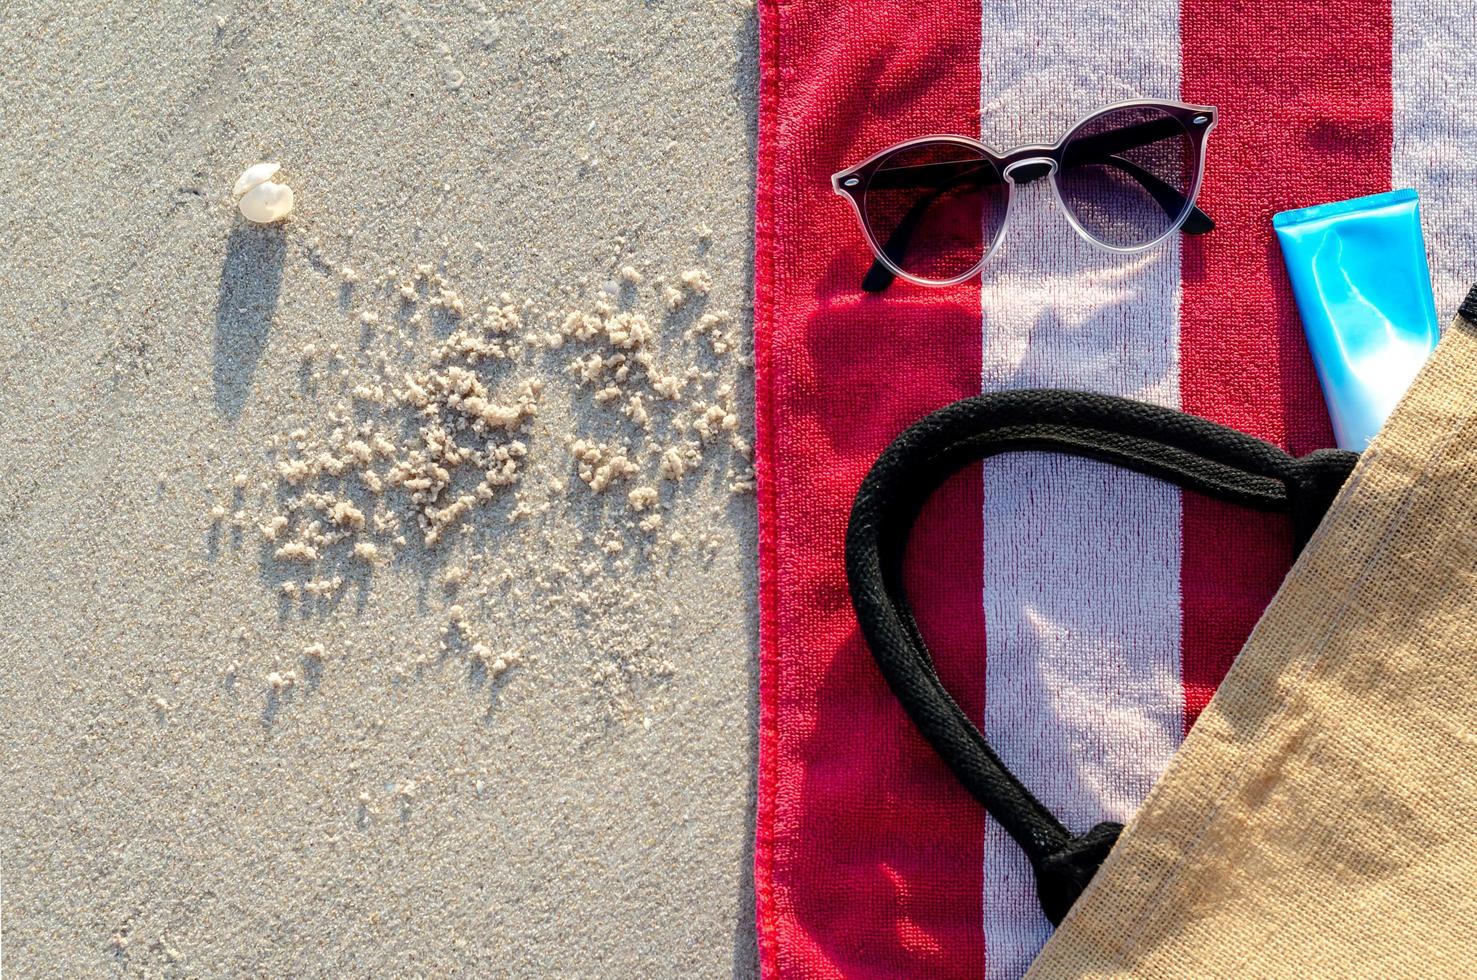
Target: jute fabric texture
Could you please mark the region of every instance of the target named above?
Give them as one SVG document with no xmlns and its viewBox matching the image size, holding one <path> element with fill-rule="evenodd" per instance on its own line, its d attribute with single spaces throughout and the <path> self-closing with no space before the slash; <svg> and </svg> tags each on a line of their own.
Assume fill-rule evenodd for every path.
<svg viewBox="0 0 1477 980">
<path fill-rule="evenodd" d="M 1477 970 L 1477 707 L 1477 327 L 1459 315 L 1398 408 L 1362 459 L 1251 636 L 1222 685 L 1098 874 L 1026 975 L 1032 980 L 1093 977 L 1472 977 Z M 1477 288 L 1463 311 L 1477 319 Z"/>
</svg>

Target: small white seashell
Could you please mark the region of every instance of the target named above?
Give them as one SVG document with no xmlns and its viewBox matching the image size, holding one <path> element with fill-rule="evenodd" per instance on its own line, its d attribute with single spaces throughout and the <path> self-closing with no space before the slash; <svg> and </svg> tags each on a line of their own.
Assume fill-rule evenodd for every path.
<svg viewBox="0 0 1477 980">
<path fill-rule="evenodd" d="M 289 186 L 269 180 L 281 168 L 279 163 L 259 163 L 247 169 L 238 179 L 233 188 L 233 193 L 240 198 L 239 205 L 242 214 L 250 221 L 264 224 L 277 221 L 287 216 L 294 206 L 294 194 Z"/>
<path fill-rule="evenodd" d="M 291 188 L 282 184 L 267 182 L 252 189 L 241 199 L 239 206 L 242 213 L 248 220 L 258 223 L 271 223 L 287 216 L 293 208 L 294 198 Z"/>
<path fill-rule="evenodd" d="M 239 197 L 245 194 L 254 187 L 267 181 L 280 169 L 280 164 L 271 162 L 263 162 L 251 166 L 239 176 L 232 190 L 233 196 Z"/>
</svg>

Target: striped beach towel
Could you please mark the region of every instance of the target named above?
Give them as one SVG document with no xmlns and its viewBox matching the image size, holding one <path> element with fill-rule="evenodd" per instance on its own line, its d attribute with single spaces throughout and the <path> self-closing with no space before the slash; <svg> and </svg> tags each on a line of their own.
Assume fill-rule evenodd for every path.
<svg viewBox="0 0 1477 980">
<path fill-rule="evenodd" d="M 762 965 L 768 977 L 1020 977 L 1048 935 L 1025 860 L 918 736 L 874 667 L 853 617 L 841 555 L 851 497 L 872 461 L 898 432 L 929 411 L 964 395 L 1025 386 L 1088 388 L 1178 407 L 1305 453 L 1333 440 L 1270 226 L 1275 211 L 1409 185 L 1420 191 L 1440 311 L 1450 313 L 1477 269 L 1470 212 L 1477 197 L 1476 157 L 1460 152 L 1477 134 L 1477 22 L 1458 0 L 1356 0 L 1333 7 L 1310 0 L 1115 0 L 1053 4 L 1015 0 L 875 3 L 760 0 L 761 90 L 756 263 L 756 352 L 761 550 L 761 740 L 755 875 Z M 943 679 L 1012 769 L 1074 831 L 1131 815 L 1203 707 L 1291 562 L 1286 518 L 1244 512 L 1090 460 L 1028 454 L 995 458 L 956 477 L 932 500 L 912 538 L 908 586 Z M 1217 230 L 1129 257 L 1097 251 L 1074 235 L 1043 182 L 1021 187 L 1009 236 L 979 279 L 942 290 L 898 283 L 879 296 L 858 289 L 872 259 L 847 203 L 832 194 L 828 175 L 904 138 L 955 132 L 1001 147 L 1054 139 L 1088 111 L 1129 96 L 1170 98 L 1220 107 L 1200 202 Z"/>
</svg>

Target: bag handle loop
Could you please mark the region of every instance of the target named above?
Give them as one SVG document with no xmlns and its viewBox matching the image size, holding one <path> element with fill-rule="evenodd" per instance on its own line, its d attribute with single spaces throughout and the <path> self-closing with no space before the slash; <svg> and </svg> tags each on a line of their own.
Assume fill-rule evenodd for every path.
<svg viewBox="0 0 1477 980">
<path fill-rule="evenodd" d="M 903 589 L 902 562 L 909 534 L 925 502 L 948 477 L 966 465 L 1004 452 L 1049 451 L 1101 460 L 1251 509 L 1292 515 L 1295 554 L 1306 544 L 1359 458 L 1357 453 L 1323 448 L 1298 459 L 1270 443 L 1184 412 L 1113 396 L 1057 389 L 1027 389 L 969 397 L 934 412 L 899 435 L 872 466 L 856 495 L 847 532 L 846 567 L 855 613 L 878 668 L 916 726 L 961 782 L 1027 854 L 1035 875 L 1039 900 L 1048 919 L 1057 925 L 1088 883 L 1119 836 L 1122 825 L 1106 821 L 1074 837 L 1009 770 L 940 681 Z"/>
</svg>

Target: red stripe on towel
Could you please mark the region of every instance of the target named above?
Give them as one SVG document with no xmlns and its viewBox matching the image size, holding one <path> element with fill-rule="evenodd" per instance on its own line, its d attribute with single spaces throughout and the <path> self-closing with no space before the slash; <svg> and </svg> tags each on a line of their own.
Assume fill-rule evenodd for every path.
<svg viewBox="0 0 1477 980">
<path fill-rule="evenodd" d="M 1207 171 L 1199 202 L 1218 224 L 1210 235 L 1186 239 L 1183 255 L 1181 377 L 1183 409 L 1278 443 L 1298 454 L 1332 444 L 1332 434 L 1270 221 L 1275 212 L 1389 189 L 1391 141 L 1391 10 L 1388 0 L 1350 0 L 1331 19 L 1328 5 L 1307 0 L 1184 0 L 1181 19 L 1183 99 L 1218 106 L 1220 122 L 1210 138 Z M 1186 493 L 1183 518 L 1183 675 L 1187 728 L 1204 707 L 1290 566 L 1291 546 L 1288 522 Z"/>
<path fill-rule="evenodd" d="M 755 329 L 760 538 L 761 692 L 756 888 L 762 966 L 767 977 L 978 977 L 984 966 L 980 916 L 984 813 L 922 742 L 878 673 L 857 631 L 843 568 L 844 533 L 852 496 L 870 464 L 899 431 L 936 407 L 981 390 L 981 332 L 978 282 L 938 291 L 898 283 L 879 299 L 858 291 L 871 257 L 848 204 L 830 191 L 829 175 L 898 140 L 933 132 L 978 133 L 980 16 L 977 3 L 791 4 L 760 0 L 761 78 Z M 945 681 L 974 717 L 983 707 L 982 504 L 980 474 L 975 468 L 951 482 L 931 503 L 915 533 L 908 584 Z"/>
</svg>

